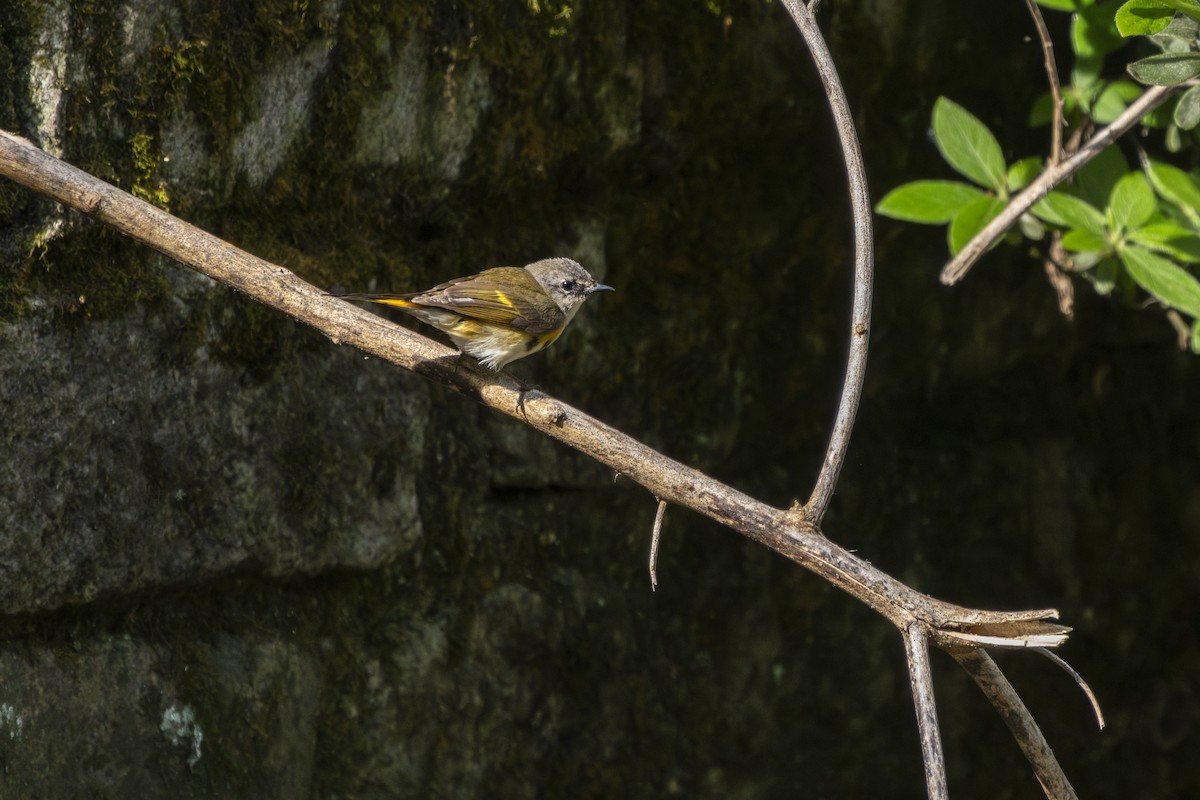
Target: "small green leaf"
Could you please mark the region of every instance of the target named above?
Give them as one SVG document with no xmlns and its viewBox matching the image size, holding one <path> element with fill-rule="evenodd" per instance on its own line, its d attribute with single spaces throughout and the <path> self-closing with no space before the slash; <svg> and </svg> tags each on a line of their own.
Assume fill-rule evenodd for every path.
<svg viewBox="0 0 1200 800">
<path fill-rule="evenodd" d="M 1167 27 L 1174 15 L 1174 11 L 1168 8 L 1159 0 L 1129 0 L 1116 11 L 1115 20 L 1118 32 L 1124 37 L 1155 34 Z"/>
<path fill-rule="evenodd" d="M 1158 0 L 1159 3 L 1189 16 L 1194 20 L 1200 21 L 1200 5 L 1194 0 Z"/>
<path fill-rule="evenodd" d="M 1149 224 L 1129 233 L 1128 239 L 1149 249 L 1163 253 L 1176 260 L 1188 263 L 1200 263 L 1200 237 L 1191 229 L 1177 223 L 1168 221 Z"/>
<path fill-rule="evenodd" d="M 1124 231 L 1135 229 L 1146 223 L 1156 211 L 1157 205 L 1154 193 L 1142 172 L 1131 172 L 1122 177 L 1113 188 L 1108 205 L 1108 210 L 1117 226 Z"/>
<path fill-rule="evenodd" d="M 1200 22 L 1188 16 L 1177 15 L 1163 31 L 1148 38 L 1152 43 L 1166 53 L 1186 53 L 1194 50 L 1197 34 L 1200 30 Z"/>
<path fill-rule="evenodd" d="M 1126 247 L 1120 253 L 1121 260 L 1133 280 L 1147 292 L 1165 305 L 1175 308 L 1193 317 L 1200 317 L 1200 282 L 1189 272 L 1171 261 L 1139 247 Z"/>
<path fill-rule="evenodd" d="M 1070 12 L 1076 11 L 1083 4 L 1074 0 L 1036 0 L 1038 5 L 1050 9 L 1059 11 Z"/>
<path fill-rule="evenodd" d="M 1074 229 L 1066 232 L 1062 237 L 1062 244 L 1065 249 L 1074 252 L 1103 252 L 1110 249 L 1110 245 L 1106 238 L 1097 235 L 1089 231 Z"/>
<path fill-rule="evenodd" d="M 1128 72 L 1137 80 L 1145 84 L 1165 86 L 1173 86 L 1200 75 L 1200 53 L 1161 53 L 1133 62 L 1127 66 Z"/>
<path fill-rule="evenodd" d="M 1093 159 L 1083 166 L 1076 176 L 1074 186 L 1074 194 L 1097 208 L 1102 208 L 1108 203 L 1113 188 L 1121 177 L 1129 172 L 1128 162 L 1119 147 L 1108 147 L 1103 150 Z"/>
<path fill-rule="evenodd" d="M 1079 55 L 1071 71 L 1071 86 L 1078 90 L 1083 96 L 1090 95 L 1100 82 L 1104 64 L 1104 59 L 1100 56 L 1087 56 Z"/>
<path fill-rule="evenodd" d="M 1099 210 L 1085 201 L 1059 191 L 1053 191 L 1032 207 L 1032 212 L 1042 220 L 1054 225 L 1088 231 L 1099 236 L 1105 236 L 1106 232 L 1105 217 Z"/>
<path fill-rule="evenodd" d="M 1050 124 L 1053 119 L 1053 100 L 1050 92 L 1045 92 L 1037 97 L 1031 107 L 1027 122 L 1030 127 L 1035 127 Z M 1078 93 L 1068 86 L 1063 89 L 1063 117 L 1070 119 L 1076 112 L 1079 105 L 1077 97 Z"/>
<path fill-rule="evenodd" d="M 1146 174 L 1158 195 L 1177 205 L 1194 225 L 1200 225 L 1200 184 L 1189 174 L 1173 166 L 1160 162 L 1151 162 Z"/>
<path fill-rule="evenodd" d="M 1044 238 L 1046 234 L 1046 228 L 1042 222 L 1030 213 L 1023 213 L 1018 220 L 1018 229 L 1021 236 L 1028 239 L 1036 241 Z"/>
<path fill-rule="evenodd" d="M 1042 159 L 1038 157 L 1030 157 L 1018 161 L 1009 167 L 1005 181 L 1009 192 L 1015 192 L 1029 184 L 1040 172 L 1042 168 Z"/>
<path fill-rule="evenodd" d="M 1110 294 L 1115 287 L 1117 272 L 1117 264 L 1113 258 L 1105 258 L 1095 265 L 1094 268 L 1084 274 L 1092 283 L 1095 291 L 1102 296 Z"/>
<path fill-rule="evenodd" d="M 1178 127 L 1185 130 L 1190 130 L 1196 127 L 1200 120 L 1200 86 L 1193 86 L 1180 97 L 1174 109 L 1173 120 Z"/>
<path fill-rule="evenodd" d="M 966 205 L 954 219 L 951 223 L 948 232 L 948 242 L 951 253 L 956 254 L 989 222 L 998 215 L 1004 207 L 1004 203 L 995 197 L 985 195 Z"/>
<path fill-rule="evenodd" d="M 1200 354 L 1200 319 L 1198 319 L 1193 322 L 1189 344 L 1191 352 L 1195 354 Z"/>
<path fill-rule="evenodd" d="M 1169 153 L 1179 153 L 1182 149 L 1182 139 L 1180 129 L 1172 121 L 1167 127 L 1166 133 L 1164 139 L 1165 145 Z"/>
<path fill-rule="evenodd" d="M 1111 254 L 1102 252 L 1087 251 L 1089 252 L 1083 252 L 1073 253 L 1069 261 L 1063 268 L 1076 272 L 1085 272 L 1094 268 L 1099 264 L 1103 265 L 1105 262 L 1114 263 Z"/>
<path fill-rule="evenodd" d="M 965 205 L 982 196 L 983 192 L 975 187 L 956 181 L 925 180 L 905 184 L 889 192 L 876 207 L 876 212 L 884 216 L 905 221 L 927 224 L 944 224 L 950 222 Z"/>
<path fill-rule="evenodd" d="M 1005 163 L 999 143 L 983 123 L 960 106 L 943 96 L 936 101 L 933 113 L 933 130 L 936 143 L 944 158 L 956 171 L 983 186 L 999 191 L 1003 189 Z"/>
<path fill-rule="evenodd" d="M 1091 115 L 1094 121 L 1103 124 L 1111 123 L 1124 111 L 1130 102 L 1140 96 L 1142 89 L 1131 81 L 1119 80 L 1105 85 L 1091 105 Z"/>
<path fill-rule="evenodd" d="M 1111 6 L 1105 5 L 1082 9 L 1073 16 L 1071 30 L 1072 43 L 1078 57 L 1102 57 L 1121 46 L 1122 42 L 1113 24 L 1114 13 Z"/>
</svg>

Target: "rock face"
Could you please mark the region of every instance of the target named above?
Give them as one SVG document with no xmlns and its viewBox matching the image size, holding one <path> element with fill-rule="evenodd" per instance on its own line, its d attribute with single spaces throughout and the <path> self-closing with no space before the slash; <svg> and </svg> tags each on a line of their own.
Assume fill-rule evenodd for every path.
<svg viewBox="0 0 1200 800">
<path fill-rule="evenodd" d="M 919 796 L 923 784 L 899 642 L 882 621 L 788 563 L 684 512 L 669 511 L 655 595 L 643 566 L 654 499 L 574 452 L 322 337 L 3 180 L 0 184 L 0 797 L 634 797 Z M 13 4 L 0 17 L 0 126 L 323 287 L 405 292 L 489 266 L 566 254 L 618 290 L 588 304 L 560 341 L 513 372 L 681 459 L 781 506 L 806 493 L 822 454 L 843 364 L 849 235 L 827 115 L 798 37 L 774 3 L 205 3 L 133 0 L 119 6 L 63 1 Z M 940 242 L 891 228 L 883 230 L 871 379 L 827 532 L 906 580 L 946 599 L 985 606 L 1060 607 L 1077 630 L 1073 662 L 1099 686 L 1145 685 L 1108 705 L 1115 743 L 1103 756 L 1058 675 L 1024 674 L 1021 688 L 1049 714 L 1081 796 L 1175 797 L 1200 779 L 1178 754 L 1195 716 L 1197 654 L 1168 622 L 1189 619 L 1200 516 L 1194 401 L 1198 370 L 1149 316 L 1083 301 L 1076 324 L 1056 318 L 1051 293 L 1025 261 L 995 256 L 953 294 L 936 285 Z M 989 70 L 1036 95 L 1040 63 L 994 33 L 1024 30 L 1023 8 L 956 11 L 887 2 L 871 10 L 823 9 L 882 189 L 934 164 L 922 132 L 938 78 Z M 1038 796 L 1003 731 L 959 679 L 938 685 L 955 790 Z M 996 117 L 1024 118 L 1008 92 L 992 101 Z M 1129 777 L 1128 756 L 1154 762 L 1153 779 Z"/>
</svg>

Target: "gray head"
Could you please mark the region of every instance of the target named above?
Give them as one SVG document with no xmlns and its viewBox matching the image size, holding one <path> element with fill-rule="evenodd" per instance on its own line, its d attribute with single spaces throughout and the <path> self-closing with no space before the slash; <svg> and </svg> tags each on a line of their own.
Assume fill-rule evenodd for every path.
<svg viewBox="0 0 1200 800">
<path fill-rule="evenodd" d="M 525 269 L 532 275 L 570 320 L 579 307 L 591 294 L 601 291 L 613 291 L 612 287 L 599 283 L 576 261 L 562 257 L 542 260 L 526 265 Z"/>
</svg>

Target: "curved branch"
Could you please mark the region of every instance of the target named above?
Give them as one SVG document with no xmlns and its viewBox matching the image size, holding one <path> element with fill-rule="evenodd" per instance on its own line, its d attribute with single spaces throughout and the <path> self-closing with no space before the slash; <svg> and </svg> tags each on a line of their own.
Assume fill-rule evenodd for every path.
<svg viewBox="0 0 1200 800">
<path fill-rule="evenodd" d="M 871 217 L 872 212 L 863 158 L 847 100 L 830 53 L 809 8 L 798 0 L 781 0 L 805 40 L 825 89 L 842 149 L 848 177 L 855 241 L 854 287 L 847 369 L 839 405 L 825 458 L 812 493 L 802 510 L 803 517 L 819 525 L 835 488 L 848 445 L 859 403 L 864 379 L 869 340 L 873 278 L 873 239 Z"/>
<path fill-rule="evenodd" d="M 1142 117 L 1166 100 L 1172 93 L 1186 84 L 1172 87 L 1157 86 L 1149 88 L 1135 100 L 1109 125 L 1099 131 L 1073 155 L 1057 164 L 1048 167 L 1022 191 L 1013 197 L 997 217 L 990 222 L 943 268 L 940 278 L 943 284 L 952 285 L 958 282 L 982 255 L 1014 225 L 1021 215 L 1025 213 L 1052 189 L 1071 176 L 1125 132 L 1134 126 Z"/>
</svg>

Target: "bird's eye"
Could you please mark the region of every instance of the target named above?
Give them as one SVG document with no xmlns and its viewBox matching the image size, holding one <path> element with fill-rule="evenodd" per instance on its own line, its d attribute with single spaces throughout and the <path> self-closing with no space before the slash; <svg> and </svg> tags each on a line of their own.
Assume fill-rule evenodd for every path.
<svg viewBox="0 0 1200 800">
<path fill-rule="evenodd" d="M 570 292 L 574 290 L 576 286 L 576 282 L 570 279 L 562 281 L 561 288 L 565 291 Z"/>
</svg>

